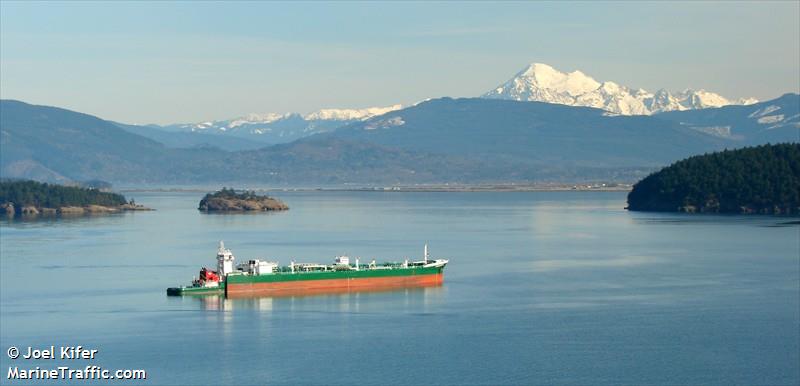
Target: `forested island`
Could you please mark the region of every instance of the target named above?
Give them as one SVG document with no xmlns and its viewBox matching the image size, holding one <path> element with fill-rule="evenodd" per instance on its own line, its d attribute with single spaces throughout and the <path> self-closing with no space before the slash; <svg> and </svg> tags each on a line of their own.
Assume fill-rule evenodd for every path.
<svg viewBox="0 0 800 386">
<path fill-rule="evenodd" d="M 128 201 L 123 195 L 104 191 L 94 188 L 87 188 L 44 183 L 27 180 L 1 180 L 0 185 L 0 214 L 11 215 L 25 215 L 32 216 L 41 215 L 110 213 L 131 210 L 152 210 L 141 205 L 137 205 L 133 200 Z"/>
<path fill-rule="evenodd" d="M 628 196 L 628 209 L 635 211 L 653 211 L 699 213 L 785 214 L 800 214 L 800 143 L 787 143 L 730 150 L 697 156 L 683 160 L 652 174 L 635 184 Z"/>
<path fill-rule="evenodd" d="M 223 187 L 222 190 L 212 193 L 206 194 L 200 202 L 198 209 L 205 212 L 214 211 L 228 212 L 251 211 L 280 211 L 290 209 L 287 205 L 278 199 L 267 196 L 258 195 L 252 191 L 244 191 L 237 193 L 234 189 L 230 189 Z"/>
</svg>

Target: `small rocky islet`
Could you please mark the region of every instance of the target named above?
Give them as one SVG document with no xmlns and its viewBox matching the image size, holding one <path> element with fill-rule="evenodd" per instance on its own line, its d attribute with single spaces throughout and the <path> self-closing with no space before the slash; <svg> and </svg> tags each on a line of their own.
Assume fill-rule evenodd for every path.
<svg viewBox="0 0 800 386">
<path fill-rule="evenodd" d="M 198 210 L 206 212 L 256 212 L 279 211 L 289 210 L 289 208 L 285 203 L 275 198 L 264 195 L 259 195 L 252 191 L 247 191 L 237 192 L 233 189 L 223 187 L 220 191 L 206 194 L 199 203 Z"/>
</svg>

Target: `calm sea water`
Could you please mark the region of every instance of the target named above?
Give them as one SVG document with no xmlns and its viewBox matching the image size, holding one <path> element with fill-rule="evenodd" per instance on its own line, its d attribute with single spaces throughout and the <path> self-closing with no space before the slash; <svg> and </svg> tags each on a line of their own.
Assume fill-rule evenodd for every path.
<svg viewBox="0 0 800 386">
<path fill-rule="evenodd" d="M 10 366 L 53 368 L 62 361 L 11 361 L 5 354 L 8 347 L 79 345 L 100 349 L 94 364 L 107 368 L 147 369 L 150 384 L 799 384 L 800 372 L 800 227 L 778 217 L 698 216 L 626 212 L 624 193 L 421 193 L 291 192 L 279 194 L 293 209 L 279 214 L 208 215 L 197 212 L 198 193 L 137 193 L 127 195 L 159 211 L 75 219 L 3 222 L 0 228 L 0 333 L 2 384 Z M 202 265 L 213 266 L 216 244 L 222 238 L 239 259 L 262 257 L 286 263 L 290 260 L 328 262 L 338 253 L 390 261 L 420 256 L 426 240 L 434 257 L 450 258 L 443 287 L 390 292 L 236 300 L 166 297 L 165 287 L 188 283 Z M 81 369 L 90 361 L 73 361 L 66 364 Z"/>
</svg>

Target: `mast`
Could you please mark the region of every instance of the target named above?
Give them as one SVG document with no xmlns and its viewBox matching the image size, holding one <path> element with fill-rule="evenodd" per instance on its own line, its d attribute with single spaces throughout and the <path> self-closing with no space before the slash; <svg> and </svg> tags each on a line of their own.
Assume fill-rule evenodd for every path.
<svg viewBox="0 0 800 386">
<path fill-rule="evenodd" d="M 429 244 L 425 243 L 424 248 L 424 264 L 427 264 L 429 256 L 428 249 L 428 245 Z"/>
</svg>

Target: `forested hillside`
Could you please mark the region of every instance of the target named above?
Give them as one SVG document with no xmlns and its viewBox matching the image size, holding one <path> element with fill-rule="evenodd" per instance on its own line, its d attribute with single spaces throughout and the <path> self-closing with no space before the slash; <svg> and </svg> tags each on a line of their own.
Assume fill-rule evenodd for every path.
<svg viewBox="0 0 800 386">
<path fill-rule="evenodd" d="M 636 184 L 628 196 L 628 209 L 646 211 L 674 211 L 728 213 L 772 213 L 777 214 L 800 213 L 800 143 L 765 145 L 696 156 L 680 161 L 645 178 Z"/>
<path fill-rule="evenodd" d="M 43 183 L 32 181 L 5 180 L 0 182 L 0 205 L 11 203 L 16 207 L 31 206 L 39 208 L 57 208 L 67 206 L 84 206 L 88 205 L 115 206 L 126 204 L 126 200 L 123 195 L 92 189 Z"/>
</svg>

